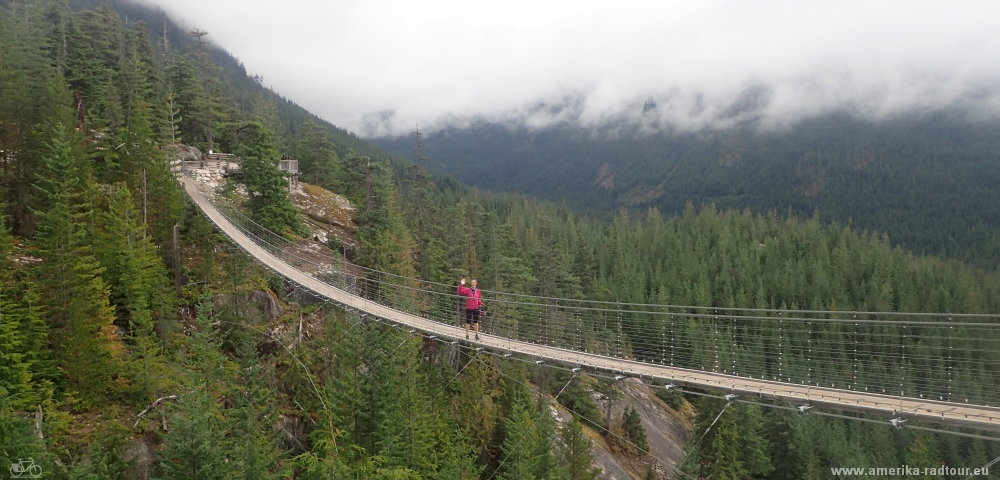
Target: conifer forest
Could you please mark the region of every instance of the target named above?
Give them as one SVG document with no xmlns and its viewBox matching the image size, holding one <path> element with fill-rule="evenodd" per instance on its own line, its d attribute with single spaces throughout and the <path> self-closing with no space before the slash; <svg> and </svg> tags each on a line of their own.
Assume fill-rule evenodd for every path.
<svg viewBox="0 0 1000 480">
<path fill-rule="evenodd" d="M 547 200 L 471 188 L 446 175 L 432 176 L 422 160 L 393 155 L 314 116 L 269 88 L 229 53 L 205 40 L 205 31 L 181 29 L 161 12 L 124 2 L 45 0 L 0 1 L 0 478 L 29 457 L 47 479 L 599 479 L 613 462 L 634 478 L 831 479 L 831 466 L 983 466 L 1000 454 L 1000 444 L 975 429 L 940 427 L 969 436 L 889 427 L 854 412 L 832 417 L 725 401 L 701 391 L 642 390 L 680 425 L 676 459 L 655 458 L 655 443 L 625 382 L 469 349 L 456 349 L 361 316 L 295 288 L 228 241 L 188 199 L 175 178 L 179 151 L 226 152 L 241 158 L 241 172 L 224 186 L 252 220 L 291 241 L 312 237 L 310 218 L 293 205 L 279 161 L 284 154 L 299 161 L 299 182 L 342 196 L 354 206 L 347 235 L 324 242 L 329 254 L 378 272 L 449 285 L 476 277 L 485 290 L 581 300 L 720 308 L 843 310 L 1000 314 L 1000 276 L 995 266 L 907 251 L 869 221 L 865 229 L 783 208 L 768 210 L 690 203 L 667 214 L 646 205 L 593 216 Z M 996 403 L 1000 394 L 1000 350 L 987 348 L 964 357 L 978 390 L 967 394 Z M 835 353 L 818 350 L 817 364 L 836 362 Z M 712 341 L 705 337 L 692 346 L 694 355 Z"/>
</svg>

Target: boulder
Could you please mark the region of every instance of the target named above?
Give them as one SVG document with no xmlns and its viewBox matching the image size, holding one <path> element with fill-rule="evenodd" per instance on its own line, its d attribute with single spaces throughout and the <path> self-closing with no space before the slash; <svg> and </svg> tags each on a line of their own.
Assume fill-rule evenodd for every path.
<svg viewBox="0 0 1000 480">
<path fill-rule="evenodd" d="M 123 458 L 128 464 L 127 474 L 129 478 L 140 480 L 145 480 L 151 478 L 155 464 L 157 448 L 154 442 L 149 438 L 144 436 L 130 438 L 127 442 L 123 456 Z"/>
<path fill-rule="evenodd" d="M 260 314 L 265 321 L 270 321 L 282 315 L 285 312 L 273 293 L 265 291 L 256 290 L 246 293 L 237 295 L 237 301 L 236 306 L 241 313 L 252 314 Z M 217 294 L 213 296 L 213 304 L 218 308 L 226 308 L 232 304 L 233 294 Z"/>
<path fill-rule="evenodd" d="M 172 162 L 179 161 L 201 161 L 203 156 L 202 152 L 197 148 L 185 145 L 178 144 L 173 146 L 164 146 L 163 149 L 167 154 L 167 158 Z"/>
<path fill-rule="evenodd" d="M 350 231 L 355 231 L 357 226 L 350 217 L 354 209 L 346 198 L 321 187 L 300 182 L 298 186 L 290 192 L 290 198 L 295 206 L 304 214 L 316 222 L 327 225 L 340 227 Z"/>
</svg>

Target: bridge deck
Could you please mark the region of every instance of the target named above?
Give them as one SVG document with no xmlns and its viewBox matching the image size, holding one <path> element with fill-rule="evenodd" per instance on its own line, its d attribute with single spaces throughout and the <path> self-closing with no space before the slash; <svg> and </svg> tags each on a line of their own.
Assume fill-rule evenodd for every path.
<svg viewBox="0 0 1000 480">
<path fill-rule="evenodd" d="M 930 400 L 831 388 L 792 384 L 632 361 L 514 340 L 485 334 L 480 341 L 461 340 L 485 348 L 520 354 L 573 366 L 715 390 L 739 395 L 864 413 L 1000 431 L 1000 408 L 989 406 Z M 181 181 L 190 197 L 216 226 L 259 262 L 288 279 L 335 302 L 432 335 L 458 340 L 465 336 L 463 327 L 444 324 L 390 308 L 336 288 L 294 268 L 254 243 L 224 217 L 198 190 L 190 178 L 182 177 Z"/>
</svg>

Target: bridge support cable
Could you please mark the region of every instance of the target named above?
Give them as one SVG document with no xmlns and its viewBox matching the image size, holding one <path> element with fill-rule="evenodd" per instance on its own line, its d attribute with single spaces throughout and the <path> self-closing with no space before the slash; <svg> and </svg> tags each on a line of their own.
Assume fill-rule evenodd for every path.
<svg viewBox="0 0 1000 480">
<path fill-rule="evenodd" d="M 924 314 L 893 312 L 830 312 L 798 310 L 715 308 L 636 304 L 564 299 L 483 291 L 495 317 L 502 318 L 500 336 L 486 335 L 479 344 L 560 361 L 569 360 L 633 376 L 645 376 L 712 389 L 749 393 L 777 400 L 808 401 L 863 412 L 899 411 L 912 418 L 960 425 L 981 424 L 1000 429 L 1000 409 L 988 405 L 1000 397 L 1000 386 L 982 381 L 982 372 L 1000 368 L 1000 315 Z M 185 177 L 184 184 L 195 203 L 236 244 L 270 270 L 337 303 L 427 331 L 455 336 L 456 293 L 453 286 L 363 269 L 336 259 L 318 260 L 300 247 L 242 218 L 238 209 L 217 198 L 218 208 L 197 190 L 197 185 Z M 909 338 L 919 325 L 919 349 L 899 349 L 899 333 L 892 333 L 905 322 Z M 671 365 L 664 365 L 664 321 L 671 321 Z M 850 368 L 839 369 L 813 361 L 813 356 L 851 361 Z M 720 320 L 730 324 L 735 341 L 725 342 L 717 332 Z M 764 350 L 740 348 L 741 342 L 760 337 Z M 903 364 L 903 382 L 891 368 Z M 852 338 L 835 333 L 853 327 Z M 892 391 L 902 382 L 901 396 Z M 946 402 L 946 398 L 961 399 L 965 402 Z M 566 334 L 576 327 L 576 338 Z"/>
<path fill-rule="evenodd" d="M 608 435 L 613 436 L 644 454 L 656 458 L 654 454 L 648 450 L 643 449 L 636 445 L 628 439 L 610 430 L 599 422 L 595 421 L 564 405 L 560 406 L 571 413 L 574 417 L 585 420 L 601 430 Z M 527 384 L 492 365 L 488 364 L 477 358 L 476 360 L 508 379 L 526 388 L 540 396 L 545 395 L 542 391 L 529 384 Z M 555 365 L 543 364 L 544 367 L 571 372 L 573 376 L 570 381 L 582 370 L 579 367 L 575 368 L 566 368 Z M 697 479 L 682 471 L 675 465 L 663 461 L 663 465 L 673 469 L 675 473 L 678 473 L 693 480 Z M 512 357 L 502 355 L 494 352 L 488 352 L 492 355 L 497 356 L 502 356 L 506 359 L 511 359 Z M 563 390 L 569 385 L 568 381 Z M 612 377 L 602 377 L 605 378 L 612 379 Z M 513 358 L 515 361 L 520 359 Z"/>
<path fill-rule="evenodd" d="M 286 351 L 303 370 L 314 392 L 321 404 L 327 416 L 328 420 L 332 422 L 333 417 L 332 412 L 326 402 L 324 396 L 318 388 L 313 375 L 309 369 L 287 345 L 279 339 L 273 336 L 269 333 L 256 327 L 235 322 L 223 321 L 219 321 L 216 323 L 238 326 L 250 329 L 256 331 L 265 337 L 276 342 L 283 347 Z M 333 443 L 335 454 L 339 454 L 335 438 L 333 438 Z"/>
<path fill-rule="evenodd" d="M 670 391 L 674 391 L 689 395 L 720 400 L 730 403 L 739 403 L 803 414 L 813 414 L 838 419 L 883 425 L 889 427 L 895 427 L 897 423 L 903 428 L 912 429 L 989 441 L 1000 441 L 1000 437 L 973 434 L 913 425 L 908 423 L 896 422 L 857 416 L 844 415 L 816 410 L 814 406 L 810 405 L 787 406 L 773 403 L 768 403 L 750 400 L 735 394 L 725 394 L 721 395 L 680 388 L 674 384 L 660 385 L 642 383 L 649 388 L 660 388 Z M 539 364 L 534 361 L 525 360 L 505 354 L 500 354 L 489 352 L 490 354 L 512 360 L 525 362 L 543 366 L 547 368 L 576 373 L 582 371 L 581 367 L 569 368 L 547 363 Z M 587 375 L 594 378 L 599 378 L 611 381 L 620 381 L 624 378 L 619 375 L 611 375 L 588 370 Z M 577 414 L 577 412 L 567 408 L 572 413 Z"/>
<path fill-rule="evenodd" d="M 1000 437 L 995 437 L 923 427 L 905 423 L 904 419 L 895 418 L 889 421 L 817 411 L 810 406 L 802 407 L 791 407 L 748 400 L 732 393 L 722 396 L 677 388 L 673 385 L 660 386 L 644 384 L 651 388 L 662 388 L 692 395 L 724 400 L 726 404 L 703 434 L 695 446 L 696 448 L 718 421 L 727 408 L 734 403 L 741 403 L 802 413 L 803 411 L 822 416 L 846 420 L 863 422 L 912 429 L 989 441 L 1000 441 Z M 475 353 L 484 353 L 510 360 L 521 361 L 543 367 L 572 372 L 570 380 L 563 386 L 554 398 L 558 399 L 582 368 L 568 368 L 535 360 L 530 360 L 490 351 L 485 351 L 481 348 L 474 348 Z M 540 395 L 544 395 L 540 390 L 519 380 L 493 365 L 485 362 L 478 355 L 474 355 L 466 363 L 432 399 L 432 403 L 473 361 L 477 361 L 507 378 Z M 571 413 L 580 418 L 587 419 L 607 433 L 631 445 L 645 454 L 652 456 L 651 452 L 640 449 L 628 440 L 563 405 Z M 619 381 L 625 378 L 620 375 L 608 375 L 597 373 L 587 373 L 593 377 L 602 378 L 615 381 Z M 668 465 L 677 472 L 692 479 L 675 465 Z M 455 344 L 456 342 L 436 337 L 434 341 Z M 433 336 L 421 333 L 416 333 L 428 339 Z M 523 438 L 516 443 L 517 446 L 522 442 Z"/>
<path fill-rule="evenodd" d="M 899 385 L 899 396 L 900 410 L 902 410 L 902 406 L 904 399 L 905 390 L 906 352 L 906 341 L 907 333 L 905 320 L 902 324 L 902 330 L 900 340 L 900 365 L 899 370 L 900 374 Z"/>
<path fill-rule="evenodd" d="M 949 324 L 948 328 L 947 372 L 947 395 L 946 397 L 947 401 L 951 401 L 952 389 L 953 370 L 952 351 L 953 347 L 952 342 L 952 335 L 954 326 Z M 953 320 L 949 317 L 949 323 Z"/>
<path fill-rule="evenodd" d="M 852 340 L 853 338 L 852 371 L 853 369 L 852 380 L 853 390 L 857 390 L 858 386 L 857 384 L 858 374 L 858 331 L 857 315 L 854 315 L 854 319 L 853 326 L 854 326 Z"/>
<path fill-rule="evenodd" d="M 691 449 L 692 450 L 696 449 L 704 439 L 721 417 L 724 414 L 728 407 L 734 403 L 735 398 L 730 399 L 728 395 L 725 397 L 726 401 L 723 407 L 715 418 L 702 434 L 699 439 Z"/>
</svg>

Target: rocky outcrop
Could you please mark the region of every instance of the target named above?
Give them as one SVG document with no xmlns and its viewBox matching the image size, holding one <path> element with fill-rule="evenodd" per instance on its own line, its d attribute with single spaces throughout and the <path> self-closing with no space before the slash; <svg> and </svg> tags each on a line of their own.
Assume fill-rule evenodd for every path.
<svg viewBox="0 0 1000 480">
<path fill-rule="evenodd" d="M 185 145 L 177 144 L 179 145 L 164 146 L 163 149 L 171 163 L 181 161 L 200 161 L 203 156 L 202 152 L 197 148 Z"/>
<path fill-rule="evenodd" d="M 235 306 L 244 314 L 254 315 L 255 314 L 260 315 L 262 320 L 266 321 L 270 321 L 282 315 L 285 311 L 276 298 L 271 292 L 256 290 L 242 294 L 237 294 L 235 300 Z M 234 305 L 234 294 L 217 294 L 212 297 L 214 305 L 218 308 L 224 308 Z"/>
<path fill-rule="evenodd" d="M 292 190 L 290 194 L 291 200 L 302 212 L 318 222 L 342 227 L 353 231 L 358 229 L 350 217 L 354 209 L 346 198 L 321 187 L 300 182 L 298 188 Z"/>
<path fill-rule="evenodd" d="M 626 405 L 632 405 L 638 412 L 650 444 L 650 452 L 657 462 L 654 468 L 660 478 L 666 478 L 684 459 L 684 446 L 690 435 L 691 429 L 689 411 L 676 411 L 664 403 L 650 388 L 636 379 L 630 379 L 622 382 L 622 390 L 625 396 L 617 409 L 619 418 Z"/>
<path fill-rule="evenodd" d="M 138 480 L 145 480 L 151 478 L 157 456 L 157 447 L 154 441 L 147 436 L 131 437 L 127 440 L 125 449 L 123 453 L 123 458 L 128 464 L 127 477 Z"/>
<path fill-rule="evenodd" d="M 352 249 L 357 246 L 353 234 L 358 228 L 352 219 L 354 208 L 346 198 L 321 187 L 300 182 L 297 188 L 292 189 L 289 196 L 292 203 L 299 209 L 303 223 L 312 231 L 314 240 L 327 245 L 333 239 L 344 248 Z"/>
<path fill-rule="evenodd" d="M 683 460 L 684 452 L 683 447 L 690 434 L 691 412 L 682 407 L 681 411 L 674 410 L 667 405 L 647 386 L 635 379 L 629 379 L 620 383 L 620 389 L 624 396 L 612 402 L 611 415 L 614 420 L 619 422 L 626 407 L 631 406 L 637 410 L 649 441 L 650 455 L 639 458 L 633 458 L 612 447 L 602 433 L 584 426 L 584 430 L 593 441 L 592 454 L 595 464 L 602 469 L 601 478 L 605 480 L 629 480 L 642 478 L 648 467 L 652 467 L 657 477 L 661 479 L 671 478 L 676 468 Z M 556 417 L 561 425 L 571 420 L 571 414 L 561 407 Z M 595 394 L 594 398 L 603 412 L 606 404 L 598 399 L 599 395 Z M 603 422 L 603 418 L 595 420 Z"/>
</svg>

